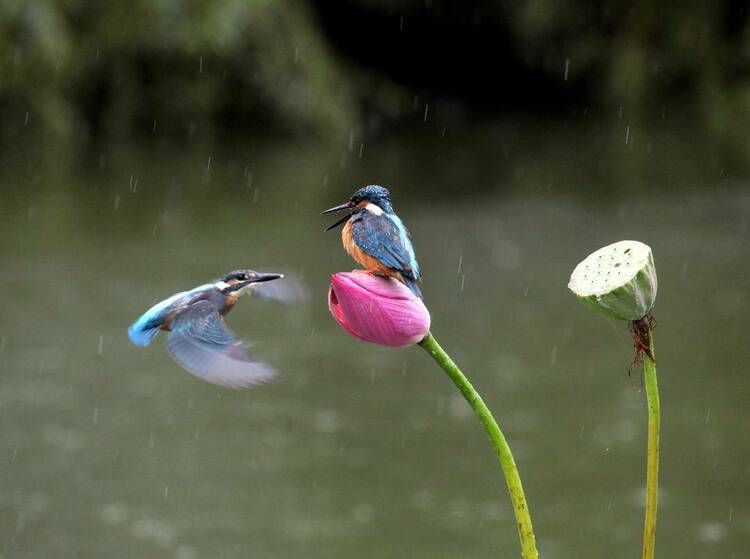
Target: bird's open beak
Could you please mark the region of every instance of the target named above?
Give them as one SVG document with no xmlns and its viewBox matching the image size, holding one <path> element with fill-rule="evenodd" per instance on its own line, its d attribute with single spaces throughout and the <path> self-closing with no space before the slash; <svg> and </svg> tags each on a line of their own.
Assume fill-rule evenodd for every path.
<svg viewBox="0 0 750 559">
<path fill-rule="evenodd" d="M 321 215 L 329 213 L 341 211 L 351 209 L 355 204 L 351 201 L 347 201 L 347 202 L 331 208 L 321 212 Z M 351 214 L 347 214 L 336 222 L 324 230 L 327 231 L 333 229 L 349 220 L 351 218 Z"/>
</svg>

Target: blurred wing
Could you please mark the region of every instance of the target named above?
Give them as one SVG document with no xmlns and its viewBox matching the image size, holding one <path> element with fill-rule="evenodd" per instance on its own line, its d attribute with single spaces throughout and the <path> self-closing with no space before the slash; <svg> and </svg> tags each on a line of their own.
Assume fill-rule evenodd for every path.
<svg viewBox="0 0 750 559">
<path fill-rule="evenodd" d="M 242 388 L 269 381 L 275 377 L 276 373 L 269 365 L 257 360 L 247 353 L 245 344 L 226 328 L 223 320 L 212 304 L 207 301 L 199 301 L 173 320 L 167 340 L 167 347 L 173 359 L 189 372 L 209 382 L 231 388 Z"/>
<path fill-rule="evenodd" d="M 419 279 L 420 275 L 419 268 L 409 236 L 408 232 L 399 218 L 394 215 L 375 215 L 368 212 L 362 212 L 357 218 L 352 220 L 352 232 L 353 240 L 362 251 L 375 258 L 388 267 L 407 275 L 414 279 Z"/>
<path fill-rule="evenodd" d="M 292 276 L 285 274 L 283 279 L 267 282 L 257 284 L 250 289 L 250 294 L 255 297 L 266 300 L 288 304 L 295 304 L 304 302 L 309 299 L 309 291 L 306 285 L 300 280 Z"/>
</svg>

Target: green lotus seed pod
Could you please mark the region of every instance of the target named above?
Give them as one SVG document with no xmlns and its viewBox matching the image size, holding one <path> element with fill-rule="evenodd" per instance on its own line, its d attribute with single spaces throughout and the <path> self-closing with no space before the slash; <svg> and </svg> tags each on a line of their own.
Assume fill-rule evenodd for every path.
<svg viewBox="0 0 750 559">
<path fill-rule="evenodd" d="M 638 241 L 623 240 L 597 250 L 577 265 L 571 276 L 568 288 L 585 304 L 594 311 L 611 318 L 632 321 L 641 319 L 651 311 L 654 305 L 657 291 L 657 277 L 651 247 Z"/>
</svg>

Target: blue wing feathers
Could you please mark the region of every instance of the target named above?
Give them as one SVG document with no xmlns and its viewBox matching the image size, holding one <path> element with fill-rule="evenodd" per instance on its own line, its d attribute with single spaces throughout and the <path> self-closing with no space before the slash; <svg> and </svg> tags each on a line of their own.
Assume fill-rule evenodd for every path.
<svg viewBox="0 0 750 559">
<path fill-rule="evenodd" d="M 420 276 L 419 268 L 407 230 L 396 214 L 380 215 L 380 216 L 362 212 L 352 221 L 352 238 L 359 248 L 369 255 L 377 259 L 386 266 L 413 280 L 418 280 Z"/>
<path fill-rule="evenodd" d="M 411 276 L 415 279 L 419 279 L 421 276 L 418 263 L 416 257 L 410 238 L 409 233 L 407 229 L 399 217 L 394 214 L 387 216 L 395 225 L 399 233 L 401 245 L 405 248 L 406 255 L 408 259 L 408 263 L 412 273 Z"/>
</svg>

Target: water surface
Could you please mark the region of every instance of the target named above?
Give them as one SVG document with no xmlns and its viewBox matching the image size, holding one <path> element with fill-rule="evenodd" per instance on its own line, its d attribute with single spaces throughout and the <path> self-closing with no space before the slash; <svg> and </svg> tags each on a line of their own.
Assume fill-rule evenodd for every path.
<svg viewBox="0 0 750 559">
<path fill-rule="evenodd" d="M 657 547 L 661 557 L 745 557 L 750 536 L 750 385 L 747 380 L 750 189 L 685 133 L 634 133 L 626 145 L 619 132 L 561 126 L 552 130 L 512 123 L 447 134 L 409 132 L 351 148 L 274 140 L 212 146 L 89 149 L 73 156 L 58 147 L 26 147 L 9 152 L 0 171 L 0 287 L 4 293 L 0 340 L 0 557 L 139 557 L 388 558 L 517 557 L 518 547 L 505 488 L 485 435 L 451 384 L 420 349 L 388 350 L 346 337 L 326 314 L 327 275 L 354 267 L 318 212 L 344 200 L 355 186 L 376 181 L 392 186 L 396 208 L 411 229 L 425 275 L 424 290 L 436 336 L 470 376 L 495 412 L 516 454 L 544 558 L 635 557 L 640 553 L 645 455 L 645 401 L 638 370 L 627 376 L 632 350 L 626 327 L 589 314 L 566 290 L 569 273 L 579 260 L 601 245 L 624 238 L 637 238 L 653 246 L 660 280 L 656 337 L 663 408 L 662 491 Z M 311 302 L 292 309 L 244 299 L 227 319 L 234 331 L 257 342 L 256 352 L 285 372 L 280 382 L 249 391 L 220 390 L 185 373 L 170 360 L 159 340 L 145 351 L 129 344 L 125 328 L 153 302 L 239 267 L 295 273 L 309 283 Z"/>
</svg>

